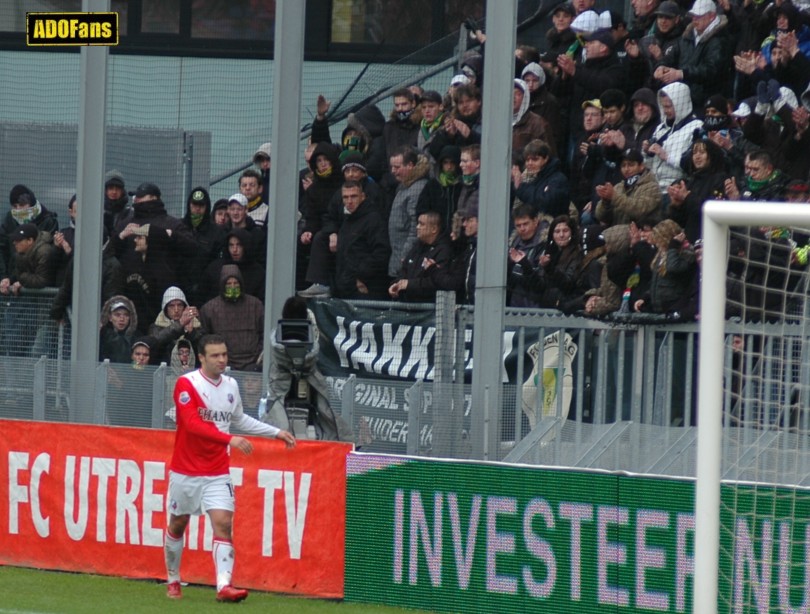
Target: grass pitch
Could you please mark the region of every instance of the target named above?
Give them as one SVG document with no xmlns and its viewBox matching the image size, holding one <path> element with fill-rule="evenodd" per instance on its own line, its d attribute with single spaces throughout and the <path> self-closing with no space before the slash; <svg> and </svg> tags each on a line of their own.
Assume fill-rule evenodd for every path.
<svg viewBox="0 0 810 614">
<path fill-rule="evenodd" d="M 224 604 L 215 602 L 215 588 L 206 586 L 184 586 L 182 600 L 167 599 L 165 584 L 152 581 L 131 580 L 111 577 L 0 566 L 0 614 L 79 614 L 124 612 L 138 614 L 177 612 L 193 612 L 199 614 L 214 612 L 220 614 L 233 607 L 242 613 L 257 612 L 292 612 L 304 614 L 352 613 L 365 614 L 415 614 L 419 611 L 385 606 L 350 603 L 310 598 L 286 596 L 252 591 L 246 601 L 236 604 Z"/>
</svg>

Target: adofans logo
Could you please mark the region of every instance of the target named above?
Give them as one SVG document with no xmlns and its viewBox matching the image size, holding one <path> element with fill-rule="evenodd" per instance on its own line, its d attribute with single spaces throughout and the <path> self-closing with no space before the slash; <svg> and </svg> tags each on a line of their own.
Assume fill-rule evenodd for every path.
<svg viewBox="0 0 810 614">
<path fill-rule="evenodd" d="M 26 13 L 27 29 L 27 46 L 115 46 L 119 42 L 118 19 L 118 12 L 96 12 L 94 13 Z"/>
</svg>

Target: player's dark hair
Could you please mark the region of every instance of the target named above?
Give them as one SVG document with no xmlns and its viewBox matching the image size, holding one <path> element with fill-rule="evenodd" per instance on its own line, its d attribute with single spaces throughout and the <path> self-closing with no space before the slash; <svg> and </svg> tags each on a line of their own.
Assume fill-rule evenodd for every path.
<svg viewBox="0 0 810 614">
<path fill-rule="evenodd" d="M 212 345 L 224 344 L 227 348 L 227 344 L 225 339 L 222 335 L 216 334 L 206 334 L 199 340 L 198 345 L 198 354 L 202 356 L 206 355 L 207 346 Z"/>
</svg>

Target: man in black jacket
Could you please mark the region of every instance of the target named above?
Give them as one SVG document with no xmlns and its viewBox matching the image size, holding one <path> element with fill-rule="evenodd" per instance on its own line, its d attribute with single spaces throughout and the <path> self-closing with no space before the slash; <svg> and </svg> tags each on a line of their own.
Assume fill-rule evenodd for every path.
<svg viewBox="0 0 810 614">
<path fill-rule="evenodd" d="M 336 268 L 334 292 L 335 297 L 350 299 L 365 299 L 370 300 L 386 298 L 388 285 L 387 268 L 391 248 L 388 239 L 388 230 L 386 222 L 367 199 L 359 182 L 349 181 L 342 186 L 342 193 L 345 216 L 337 236 Z"/>
<path fill-rule="evenodd" d="M 440 214 L 435 211 L 427 211 L 418 215 L 416 228 L 417 242 L 404 258 L 399 278 L 389 287 L 388 292 L 392 298 L 412 302 L 434 302 L 437 289 L 428 270 L 429 265 L 435 264 L 442 267 L 447 265 L 452 257 L 452 248 L 446 234 L 442 233 L 442 222 Z"/>
</svg>

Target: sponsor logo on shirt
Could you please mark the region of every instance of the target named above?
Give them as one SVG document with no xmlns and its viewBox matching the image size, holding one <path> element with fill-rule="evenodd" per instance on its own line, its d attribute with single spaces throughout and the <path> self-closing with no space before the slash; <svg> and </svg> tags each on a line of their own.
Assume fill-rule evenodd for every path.
<svg viewBox="0 0 810 614">
<path fill-rule="evenodd" d="M 212 410 L 208 408 L 198 408 L 199 415 L 203 420 L 211 422 L 230 422 L 232 415 L 232 411 Z"/>
</svg>

